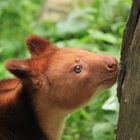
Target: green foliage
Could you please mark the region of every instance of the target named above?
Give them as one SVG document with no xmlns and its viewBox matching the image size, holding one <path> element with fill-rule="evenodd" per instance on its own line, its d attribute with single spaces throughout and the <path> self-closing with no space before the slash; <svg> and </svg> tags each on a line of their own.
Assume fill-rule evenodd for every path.
<svg viewBox="0 0 140 140">
<path fill-rule="evenodd" d="M 25 48 L 25 36 L 29 34 L 38 34 L 48 38 L 54 42 L 60 47 L 76 47 L 81 48 L 99 53 L 108 53 L 113 55 L 119 58 L 119 55 L 122 38 L 122 35 L 130 8 L 131 0 L 94 0 L 90 5 L 86 3 L 81 0 L 78 0 L 79 8 L 72 10 L 66 19 L 62 21 L 62 20 L 56 23 L 49 21 L 45 21 L 41 22 L 39 19 L 39 14 L 41 10 L 42 6 L 43 0 L 26 0 L 22 1 L 16 0 L 4 0 L 0 2 L 0 64 L 0 79 L 5 78 L 9 76 L 5 69 L 3 65 L 3 61 L 10 58 L 14 57 L 19 58 L 27 57 L 29 55 Z M 115 85 L 114 87 L 106 91 L 102 94 L 98 95 L 90 104 L 90 105 L 76 112 L 68 118 L 63 138 L 63 140 L 114 140 L 117 121 L 118 111 L 118 107 L 117 100 L 114 94 L 116 91 Z"/>
<path fill-rule="evenodd" d="M 8 73 L 6 73 L 4 68 L 3 67 L 3 61 L 12 57 L 20 57 L 27 56 L 27 52 L 26 51 L 24 42 L 25 38 L 26 35 L 31 34 L 35 27 L 35 25 L 38 23 L 34 20 L 36 20 L 38 15 L 38 11 L 41 5 L 41 1 L 39 0 L 26 0 L 22 1 L 16 0 L 8 0 L 4 1 L 0 1 L 0 32 L 1 30 L 0 37 L 0 74 L 1 78 L 6 77 L 7 77 Z"/>
</svg>

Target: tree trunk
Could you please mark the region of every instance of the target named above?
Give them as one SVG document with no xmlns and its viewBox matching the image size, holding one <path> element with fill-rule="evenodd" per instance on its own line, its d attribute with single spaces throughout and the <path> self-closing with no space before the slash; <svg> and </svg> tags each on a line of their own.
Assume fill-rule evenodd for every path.
<svg viewBox="0 0 140 140">
<path fill-rule="evenodd" d="M 121 69 L 118 81 L 118 98 L 120 102 L 120 110 L 118 126 L 117 131 L 117 140 L 140 140 L 140 0 L 133 0 L 133 2 L 130 14 L 126 28 L 124 34 L 122 46 L 121 55 Z"/>
</svg>

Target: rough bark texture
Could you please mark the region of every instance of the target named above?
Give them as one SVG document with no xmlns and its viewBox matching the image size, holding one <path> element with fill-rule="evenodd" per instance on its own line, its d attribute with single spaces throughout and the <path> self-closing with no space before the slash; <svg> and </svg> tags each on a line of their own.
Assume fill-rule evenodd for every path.
<svg viewBox="0 0 140 140">
<path fill-rule="evenodd" d="M 133 2 L 129 18 L 126 27 L 124 34 L 122 46 L 121 55 L 121 69 L 119 77 L 118 88 L 118 98 L 120 102 L 120 110 L 118 127 L 117 132 L 117 140 L 140 140 L 140 0 L 133 0 Z"/>
</svg>

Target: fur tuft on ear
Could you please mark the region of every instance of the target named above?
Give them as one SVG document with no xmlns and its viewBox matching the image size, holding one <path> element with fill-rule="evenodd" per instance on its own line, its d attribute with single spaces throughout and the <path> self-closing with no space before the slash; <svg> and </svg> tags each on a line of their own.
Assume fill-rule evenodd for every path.
<svg viewBox="0 0 140 140">
<path fill-rule="evenodd" d="M 46 39 L 36 35 L 29 35 L 31 36 L 27 36 L 26 39 L 26 43 L 27 47 L 32 55 L 34 56 L 35 55 L 39 55 L 44 53 L 48 48 L 52 48 L 53 46 L 53 44 L 52 44 Z"/>
<path fill-rule="evenodd" d="M 29 77 L 30 75 L 30 69 L 29 68 L 28 61 L 24 60 L 10 60 L 6 62 L 5 65 L 5 66 L 9 72 L 20 78 L 24 78 L 22 79 Z"/>
</svg>

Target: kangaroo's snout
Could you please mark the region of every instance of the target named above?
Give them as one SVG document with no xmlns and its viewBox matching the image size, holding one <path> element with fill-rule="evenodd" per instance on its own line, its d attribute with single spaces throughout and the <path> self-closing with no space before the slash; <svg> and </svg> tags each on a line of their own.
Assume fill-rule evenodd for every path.
<svg viewBox="0 0 140 140">
<path fill-rule="evenodd" d="M 106 66 L 106 70 L 109 72 L 113 72 L 118 71 L 119 67 L 117 59 L 111 56 L 110 57 L 108 61 L 109 62 L 105 62 L 107 63 Z"/>
</svg>

